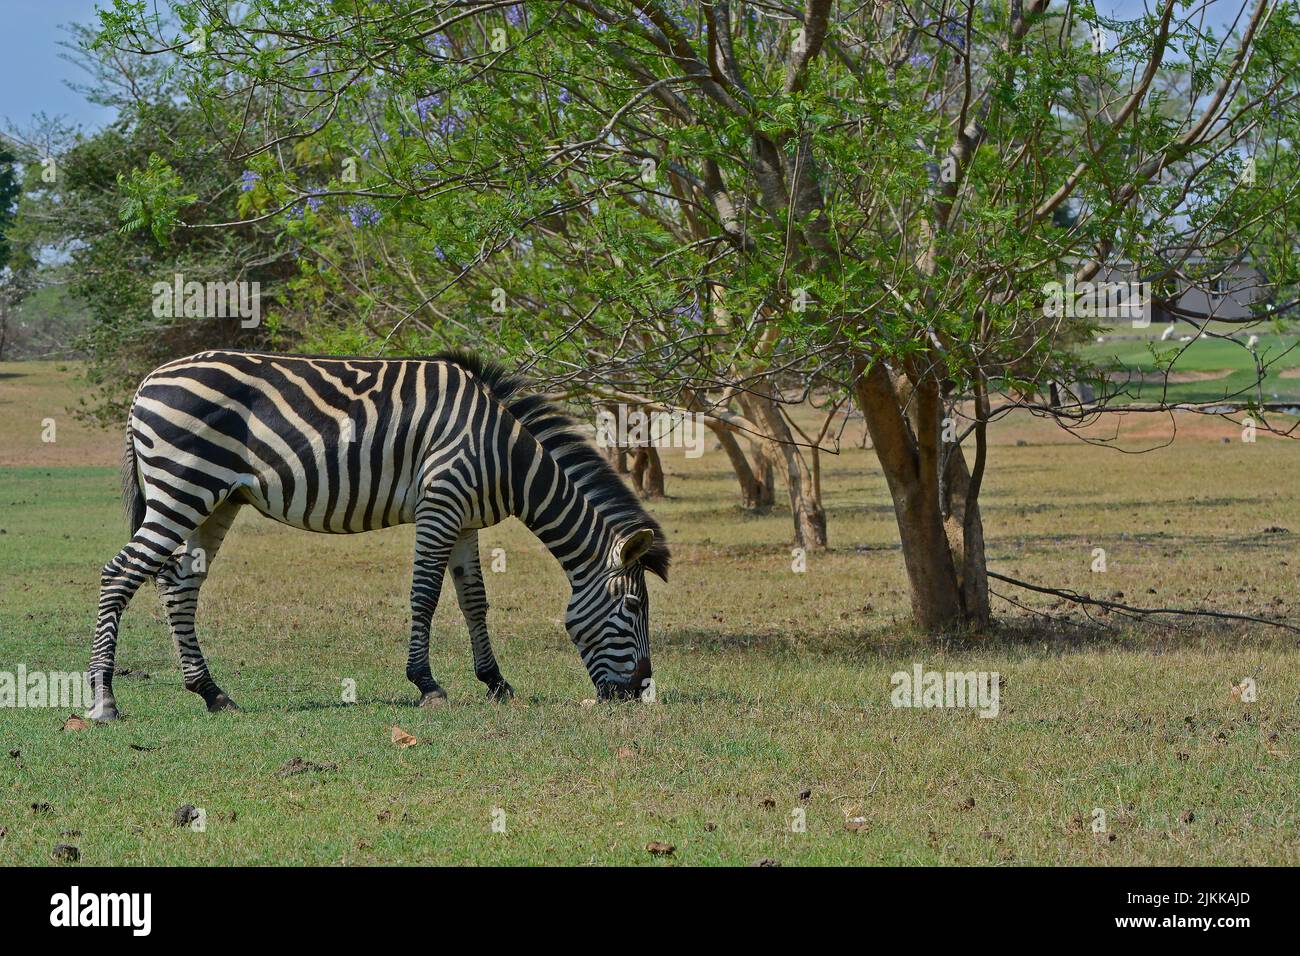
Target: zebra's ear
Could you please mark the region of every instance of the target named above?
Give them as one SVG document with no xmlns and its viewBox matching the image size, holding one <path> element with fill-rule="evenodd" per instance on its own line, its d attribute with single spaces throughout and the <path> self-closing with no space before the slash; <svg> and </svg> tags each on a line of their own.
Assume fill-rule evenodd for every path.
<svg viewBox="0 0 1300 956">
<path fill-rule="evenodd" d="M 619 546 L 619 559 L 622 567 L 629 567 L 645 555 L 654 543 L 654 532 L 649 528 L 642 528 L 634 532 L 625 538 Z"/>
</svg>

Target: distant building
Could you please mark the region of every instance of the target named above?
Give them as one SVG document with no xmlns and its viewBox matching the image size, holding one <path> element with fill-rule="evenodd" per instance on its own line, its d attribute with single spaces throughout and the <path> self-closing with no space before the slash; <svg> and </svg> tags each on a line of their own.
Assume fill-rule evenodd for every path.
<svg viewBox="0 0 1300 956">
<path fill-rule="evenodd" d="M 1215 319 L 1228 320 L 1249 319 L 1254 313 L 1253 306 L 1268 296 L 1271 286 L 1260 270 L 1246 263 L 1219 264 L 1219 260 L 1199 255 L 1189 255 L 1175 266 L 1176 273 L 1166 276 L 1155 270 L 1139 277 L 1137 281 L 1147 281 L 1165 288 L 1184 289 L 1168 305 L 1153 304 L 1151 311 L 1151 325 L 1166 324 L 1180 319 L 1197 323 Z M 1121 263 L 1102 270 L 1095 281 L 1128 282 L 1136 280 L 1132 264 Z"/>
</svg>

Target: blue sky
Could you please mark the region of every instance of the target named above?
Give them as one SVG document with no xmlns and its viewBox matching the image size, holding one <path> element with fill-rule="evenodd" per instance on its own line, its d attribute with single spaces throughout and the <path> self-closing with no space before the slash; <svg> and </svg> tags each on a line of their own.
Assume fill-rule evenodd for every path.
<svg viewBox="0 0 1300 956">
<path fill-rule="evenodd" d="M 60 115 L 91 129 L 111 119 L 111 112 L 92 105 L 66 86 L 65 80 L 85 81 L 86 77 L 75 65 L 59 58 L 64 51 L 57 43 L 68 38 L 60 25 L 72 22 L 94 23 L 95 0 L 0 0 L 0 123 L 26 127 L 31 116 L 42 111 L 52 116 Z"/>
</svg>

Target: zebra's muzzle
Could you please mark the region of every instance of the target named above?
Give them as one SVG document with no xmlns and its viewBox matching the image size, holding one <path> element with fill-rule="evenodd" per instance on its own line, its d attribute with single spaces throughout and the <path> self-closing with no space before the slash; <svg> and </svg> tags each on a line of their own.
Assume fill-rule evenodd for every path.
<svg viewBox="0 0 1300 956">
<path fill-rule="evenodd" d="M 627 700 L 639 698 L 642 693 L 649 685 L 652 672 L 649 658 L 643 657 L 638 660 L 632 673 L 626 681 L 604 681 L 599 687 L 599 697 L 603 700 Z"/>
</svg>

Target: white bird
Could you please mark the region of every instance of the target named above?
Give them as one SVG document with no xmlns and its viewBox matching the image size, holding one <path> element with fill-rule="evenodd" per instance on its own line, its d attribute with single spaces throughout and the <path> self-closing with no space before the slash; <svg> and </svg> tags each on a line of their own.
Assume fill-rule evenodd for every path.
<svg viewBox="0 0 1300 956">
<path fill-rule="evenodd" d="M 1192 336 L 1188 335 L 1186 336 L 1182 336 L 1179 338 L 1179 342 L 1188 342 L 1192 341 Z"/>
<path fill-rule="evenodd" d="M 1251 334 L 1247 342 L 1247 348 L 1252 351 L 1254 351 L 1259 341 L 1258 335 L 1254 334 Z"/>
<path fill-rule="evenodd" d="M 1175 331 L 1175 325 L 1171 323 L 1162 333 L 1159 341 L 1166 341 L 1171 338 Z"/>
<path fill-rule="evenodd" d="M 1104 336 L 1098 335 L 1095 341 L 1099 344 L 1104 344 L 1105 340 Z"/>
</svg>

